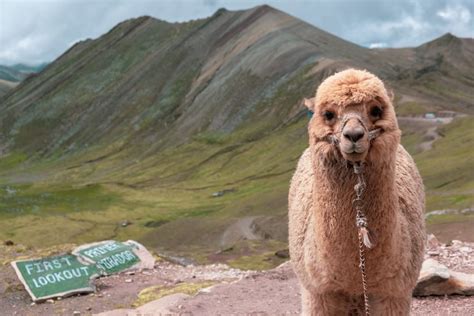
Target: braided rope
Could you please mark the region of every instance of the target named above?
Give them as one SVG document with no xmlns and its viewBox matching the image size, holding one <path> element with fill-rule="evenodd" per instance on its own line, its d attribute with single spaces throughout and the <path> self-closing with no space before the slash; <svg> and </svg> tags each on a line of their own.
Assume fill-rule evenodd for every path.
<svg viewBox="0 0 474 316">
<path fill-rule="evenodd" d="M 357 162 L 354 166 L 354 173 L 357 175 L 358 181 L 354 188 L 357 197 L 353 201 L 353 205 L 356 211 L 356 226 L 358 229 L 359 255 L 359 268 L 361 272 L 363 290 L 365 314 L 366 316 L 370 316 L 370 307 L 368 295 L 368 290 L 366 269 L 365 262 L 366 264 L 365 255 L 365 247 L 370 248 L 373 246 L 369 238 L 367 219 L 362 209 L 362 196 L 364 192 L 366 187 L 364 179 L 362 175 L 363 171 L 363 164 Z"/>
<path fill-rule="evenodd" d="M 361 233 L 360 231 L 358 235 L 359 241 L 359 260 L 360 262 L 359 267 L 361 272 L 363 289 L 364 302 L 365 314 L 366 316 L 370 316 L 370 308 L 368 294 L 367 278 L 365 264 L 365 258 L 364 247 L 363 238 Z"/>
</svg>

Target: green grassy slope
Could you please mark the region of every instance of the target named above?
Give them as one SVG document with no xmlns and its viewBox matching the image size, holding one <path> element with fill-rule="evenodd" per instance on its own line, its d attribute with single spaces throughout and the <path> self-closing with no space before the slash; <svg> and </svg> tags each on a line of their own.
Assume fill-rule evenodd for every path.
<svg viewBox="0 0 474 316">
<path fill-rule="evenodd" d="M 261 229 L 271 238 L 256 245 L 238 242 L 236 247 L 244 247 L 244 254 L 258 254 L 270 250 L 284 248 L 286 235 L 286 198 L 289 181 L 300 153 L 307 146 L 306 131 L 306 118 L 259 140 L 234 143 L 225 138 L 216 143 L 203 137 L 184 145 L 111 172 L 97 181 L 93 181 L 94 174 L 113 167 L 114 161 L 101 160 L 67 169 L 71 166 L 51 164 L 47 169 L 56 175 L 32 184 L 12 185 L 3 177 L 0 199 L 0 239 L 12 239 L 18 242 L 36 246 L 52 245 L 65 242 L 78 243 L 110 238 L 134 238 L 155 249 L 187 255 L 204 262 L 216 251 L 228 247 L 219 243 L 223 232 L 238 219 L 248 216 L 260 216 L 268 221 L 262 222 Z M 466 118 L 450 124 L 443 129 L 445 137 L 435 142 L 432 150 L 414 155 L 427 187 L 427 210 L 472 207 L 472 190 L 474 186 L 474 176 L 468 170 L 472 170 L 473 164 L 470 146 L 474 140 L 469 130 L 471 118 Z M 27 177 L 41 177 L 45 166 L 33 166 L 24 170 L 14 172 L 16 177 L 23 174 Z M 13 156 L 0 160 L 3 173 L 23 158 Z M 211 194 L 226 189 L 233 191 L 215 199 Z M 129 226 L 121 227 L 123 221 L 132 222 Z M 266 257 L 256 257 L 264 261 Z"/>
<path fill-rule="evenodd" d="M 444 137 L 435 142 L 432 150 L 415 155 L 415 159 L 422 175 L 424 180 L 428 195 L 427 206 L 428 210 L 432 210 L 447 209 L 451 208 L 458 209 L 473 207 L 474 203 L 474 157 L 473 153 L 474 143 L 474 136 L 473 121 L 472 117 L 469 117 L 456 120 L 440 130 Z"/>
</svg>

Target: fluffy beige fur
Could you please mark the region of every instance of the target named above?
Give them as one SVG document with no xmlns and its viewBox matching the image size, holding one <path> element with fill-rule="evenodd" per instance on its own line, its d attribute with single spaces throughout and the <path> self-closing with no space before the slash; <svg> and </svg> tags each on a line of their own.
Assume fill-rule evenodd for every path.
<svg viewBox="0 0 474 316">
<path fill-rule="evenodd" d="M 302 286 L 302 306 L 304 315 L 338 315 L 363 314 L 363 294 L 359 262 L 357 229 L 355 225 L 355 212 L 352 206 L 356 178 L 350 164 L 355 161 L 364 161 L 366 165 L 364 174 L 367 186 L 364 196 L 364 208 L 375 247 L 366 251 L 366 266 L 368 278 L 369 297 L 372 315 L 409 315 L 412 291 L 415 285 L 423 259 L 425 234 L 424 225 L 424 193 L 422 181 L 413 160 L 400 144 L 400 132 L 392 104 L 382 81 L 369 72 L 351 69 L 338 73 L 328 78 L 319 86 L 315 98 L 305 102 L 315 113 L 308 126 L 310 144 L 301 157 L 291 183 L 289 194 L 289 244 L 292 264 Z M 361 120 L 350 119 L 347 125 L 354 129 L 362 121 L 367 129 L 365 135 L 356 143 L 364 153 L 351 152 L 351 143 L 342 134 L 341 118 L 354 114 Z M 367 131 L 380 127 L 382 134 L 371 142 L 367 137 Z M 329 134 L 334 134 L 341 143 L 338 147 L 326 140 Z M 372 115 L 374 106 L 381 108 L 381 115 Z M 334 118 L 328 119 L 327 110 L 334 114 Z"/>
</svg>

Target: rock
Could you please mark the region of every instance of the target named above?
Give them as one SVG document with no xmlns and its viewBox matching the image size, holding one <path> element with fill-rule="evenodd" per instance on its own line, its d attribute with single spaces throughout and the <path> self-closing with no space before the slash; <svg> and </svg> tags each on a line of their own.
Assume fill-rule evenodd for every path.
<svg viewBox="0 0 474 316">
<path fill-rule="evenodd" d="M 437 238 L 436 238 L 434 234 L 429 234 L 427 238 L 427 244 L 428 248 L 436 248 L 440 246 L 441 246 L 441 244 Z"/>
<path fill-rule="evenodd" d="M 73 311 L 73 316 L 80 316 L 81 314 L 81 312 L 79 311 Z"/>
<path fill-rule="evenodd" d="M 56 302 L 52 299 L 49 299 L 45 301 L 48 303 L 54 304 Z"/>
<path fill-rule="evenodd" d="M 134 281 L 131 279 L 127 279 L 126 278 L 125 283 L 131 283 Z"/>
<path fill-rule="evenodd" d="M 139 257 L 141 261 L 139 265 L 137 267 L 138 270 L 145 269 L 149 269 L 149 270 L 153 269 L 155 265 L 155 261 L 156 261 L 152 254 L 141 244 L 137 242 L 132 240 L 129 240 L 124 243 L 133 247 L 134 249 L 134 253 Z"/>
<path fill-rule="evenodd" d="M 4 240 L 4 245 L 7 246 L 13 246 L 14 244 L 15 243 L 11 240 L 6 240 L 5 242 Z"/>
<path fill-rule="evenodd" d="M 220 197 L 224 195 L 223 191 L 219 191 L 212 193 L 212 197 Z"/>
<path fill-rule="evenodd" d="M 280 258 L 288 258 L 290 257 L 289 253 L 289 249 L 282 249 L 284 250 L 280 250 L 276 252 L 275 251 L 275 256 L 279 257 Z"/>
<path fill-rule="evenodd" d="M 225 189 L 221 191 L 219 191 L 212 193 L 212 197 L 220 197 L 224 195 L 224 194 L 231 193 L 237 191 L 233 188 L 229 189 Z"/>
<path fill-rule="evenodd" d="M 461 295 L 474 295 L 474 274 L 470 274 L 451 271 L 445 266 L 433 259 L 426 259 L 423 263 L 419 278 L 413 294 L 415 296 L 444 295 L 460 294 Z"/>
<path fill-rule="evenodd" d="M 126 227 L 132 224 L 133 223 L 127 220 L 124 221 L 123 221 L 119 224 L 123 227 Z"/>
<path fill-rule="evenodd" d="M 217 255 L 220 254 L 227 252 L 230 252 L 234 250 L 234 248 L 235 247 L 231 246 L 220 250 L 214 253 Z"/>
</svg>

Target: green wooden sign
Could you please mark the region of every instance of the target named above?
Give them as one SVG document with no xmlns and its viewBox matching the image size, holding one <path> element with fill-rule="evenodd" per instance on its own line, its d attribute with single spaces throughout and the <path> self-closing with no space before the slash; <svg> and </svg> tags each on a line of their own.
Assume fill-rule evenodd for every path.
<svg viewBox="0 0 474 316">
<path fill-rule="evenodd" d="M 72 255 L 65 255 L 61 256 L 51 257 L 39 259 L 15 261 L 11 263 L 18 276 L 34 301 L 39 301 L 54 297 L 71 295 L 77 293 L 81 293 L 94 292 L 94 287 L 90 284 L 90 280 L 98 276 L 98 270 L 96 266 L 81 263 L 78 258 Z"/>
<path fill-rule="evenodd" d="M 66 296 L 78 293 L 89 293 L 95 291 L 95 287 L 91 284 L 91 280 L 102 275 L 108 275 L 131 269 L 150 269 L 154 267 L 155 259 L 143 245 L 131 240 L 124 242 L 110 240 L 83 245 L 73 250 L 72 254 L 45 258 L 41 259 L 19 260 L 11 263 L 17 275 L 34 301 L 41 301 L 49 298 Z"/>
<path fill-rule="evenodd" d="M 110 241 L 100 242 L 75 249 L 73 252 L 74 255 L 78 256 L 88 262 L 95 264 L 97 267 L 103 274 L 108 275 L 129 269 L 140 263 L 140 259 L 134 251 L 134 247 L 132 245 L 112 240 Z"/>
</svg>

